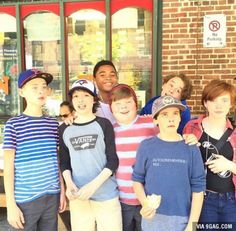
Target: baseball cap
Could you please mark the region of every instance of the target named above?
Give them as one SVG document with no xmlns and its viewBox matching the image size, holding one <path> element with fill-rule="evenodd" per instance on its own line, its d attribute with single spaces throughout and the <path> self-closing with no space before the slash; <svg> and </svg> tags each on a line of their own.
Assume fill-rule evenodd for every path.
<svg viewBox="0 0 236 231">
<path fill-rule="evenodd" d="M 135 92 L 131 87 L 126 84 L 118 84 L 116 85 L 115 85 L 112 89 L 110 93 L 110 97 L 112 98 L 112 95 L 116 93 L 117 92 L 122 92 L 122 91 L 126 93 L 126 94 L 130 94 L 132 97 L 136 105 L 137 108 L 138 106 L 138 102 L 137 97 Z M 112 104 L 112 100 L 111 98 L 109 103 L 110 105 Z"/>
<path fill-rule="evenodd" d="M 169 107 L 176 107 L 182 111 L 184 111 L 187 107 L 180 102 L 182 101 L 180 101 L 175 98 L 171 96 L 163 96 L 161 97 L 160 97 L 153 102 L 152 111 L 152 117 L 154 118 L 156 114 L 157 114 L 162 110 Z"/>
<path fill-rule="evenodd" d="M 71 89 L 69 91 L 69 95 L 72 96 L 73 92 L 76 90 L 81 89 L 86 91 L 90 93 L 91 95 L 96 96 L 97 96 L 96 89 L 96 88 L 93 82 L 90 81 L 86 79 L 82 79 L 75 81 L 72 85 Z"/>
<path fill-rule="evenodd" d="M 42 72 L 36 69 L 29 69 L 24 71 L 19 74 L 18 83 L 18 88 L 21 88 L 29 81 L 36 78 L 43 78 L 46 82 L 48 84 L 53 80 L 53 76 L 52 75 L 48 73 Z"/>
</svg>

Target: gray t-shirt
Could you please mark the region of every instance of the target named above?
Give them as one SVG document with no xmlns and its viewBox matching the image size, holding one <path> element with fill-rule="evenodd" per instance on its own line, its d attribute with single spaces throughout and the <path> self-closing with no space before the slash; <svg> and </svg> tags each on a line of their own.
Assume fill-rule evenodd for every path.
<svg viewBox="0 0 236 231">
<path fill-rule="evenodd" d="M 74 183 L 80 188 L 91 181 L 100 174 L 103 169 L 107 168 L 114 172 L 115 172 L 118 166 L 118 158 L 116 153 L 114 135 L 113 127 L 109 120 L 101 117 L 96 117 L 95 119 L 87 123 L 79 124 L 73 123 L 75 124 L 69 126 L 62 124 L 59 129 L 59 147 L 60 164 L 62 172 L 66 170 L 71 170 Z M 101 201 L 114 198 L 118 196 L 117 184 L 114 175 L 107 179 L 91 198 L 92 200 Z"/>
</svg>

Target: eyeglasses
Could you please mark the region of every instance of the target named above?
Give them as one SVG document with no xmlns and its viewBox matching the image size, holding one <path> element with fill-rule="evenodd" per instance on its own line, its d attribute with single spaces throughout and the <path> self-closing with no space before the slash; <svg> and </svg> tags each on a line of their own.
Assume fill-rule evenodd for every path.
<svg viewBox="0 0 236 231">
<path fill-rule="evenodd" d="M 67 114 L 61 115 L 58 116 L 62 118 L 63 116 L 63 118 L 67 118 L 70 114 L 71 113 Z"/>
</svg>

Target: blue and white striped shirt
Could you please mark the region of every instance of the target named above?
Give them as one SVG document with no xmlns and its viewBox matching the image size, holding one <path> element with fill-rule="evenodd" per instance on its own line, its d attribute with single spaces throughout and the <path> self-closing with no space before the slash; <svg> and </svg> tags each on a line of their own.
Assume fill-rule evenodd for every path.
<svg viewBox="0 0 236 231">
<path fill-rule="evenodd" d="M 8 120 L 5 127 L 3 149 L 8 150 L 15 150 L 14 170 L 15 174 L 14 185 L 15 195 L 15 199 L 17 203 L 27 202 L 32 201 L 46 194 L 55 194 L 60 192 L 59 175 L 58 161 L 57 157 L 58 135 L 58 122 L 54 119 L 50 117 L 32 117 L 22 114 Z"/>
</svg>

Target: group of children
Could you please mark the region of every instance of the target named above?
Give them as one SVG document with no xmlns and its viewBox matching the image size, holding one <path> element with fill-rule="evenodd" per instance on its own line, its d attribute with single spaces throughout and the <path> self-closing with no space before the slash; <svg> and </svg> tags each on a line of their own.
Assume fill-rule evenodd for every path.
<svg viewBox="0 0 236 231">
<path fill-rule="evenodd" d="M 52 81 L 52 75 L 34 70 L 28 70 L 20 74 L 19 81 L 20 95 L 26 99 L 27 105 L 25 111 L 20 115 L 9 120 L 6 125 L 3 145 L 5 166 L 4 172 L 6 196 L 7 196 L 8 221 L 14 229 L 35 230 L 57 230 L 57 211 L 63 212 L 66 206 L 65 193 L 69 201 L 72 230 L 129 231 L 183 230 L 187 231 L 194 230 L 200 216 L 205 192 L 214 193 L 216 183 L 208 189 L 209 184 L 205 177 L 214 177 L 206 173 L 206 168 L 210 172 L 218 173 L 229 170 L 232 175 L 236 174 L 236 165 L 232 160 L 236 155 L 235 151 L 230 155 L 225 157 L 218 155 L 215 160 L 202 159 L 203 151 L 192 143 L 191 134 L 199 140 L 201 136 L 201 124 L 212 136 L 210 123 L 213 119 L 218 118 L 217 122 L 223 126 L 223 118 L 234 104 L 235 100 L 235 87 L 222 81 L 210 83 L 211 87 L 206 86 L 204 90 L 203 104 L 208 109 L 209 113 L 205 123 L 200 124 L 190 121 L 190 113 L 188 107 L 180 101 L 188 98 L 191 92 L 191 85 L 185 76 L 171 76 L 163 85 L 161 96 L 150 101 L 146 109 L 142 109 L 142 113 L 150 115 L 141 116 L 137 114 L 138 106 L 136 94 L 132 88 L 125 84 L 117 84 L 117 76 L 114 64 L 110 65 L 110 61 L 102 61 L 95 66 L 94 76 L 98 89 L 103 88 L 99 94 L 93 82 L 85 79 L 81 79 L 74 82 L 69 91 L 69 97 L 73 108 L 74 122 L 70 125 L 63 124 L 58 128 L 58 123 L 52 118 L 43 116 L 42 107 L 46 100 L 48 83 Z M 96 115 L 97 110 L 102 110 L 100 105 L 102 99 L 105 105 L 106 111 L 110 110 L 115 120 L 113 124 L 108 119 Z M 228 192 L 235 192 L 234 183 L 222 181 L 220 193 L 224 193 L 223 186 L 227 185 L 228 195 L 234 198 L 234 205 L 236 209 L 235 196 Z M 231 148 L 236 146 L 235 129 L 231 135 L 233 142 L 225 147 L 224 154 Z M 208 93 L 217 87 L 220 93 Z M 214 219 L 204 220 L 201 215 L 202 222 L 214 222 Z M 225 103 L 228 107 L 221 109 L 221 102 Z M 59 162 L 57 158 L 57 149 L 59 145 Z M 182 129 L 189 137 L 182 136 Z M 219 163 L 220 159 L 225 163 L 224 167 Z M 228 128 L 234 129 L 227 120 Z M 185 119 L 180 119 L 186 111 Z M 182 120 L 185 125 L 179 126 Z M 61 175 L 64 177 L 65 187 Z"/>
</svg>

